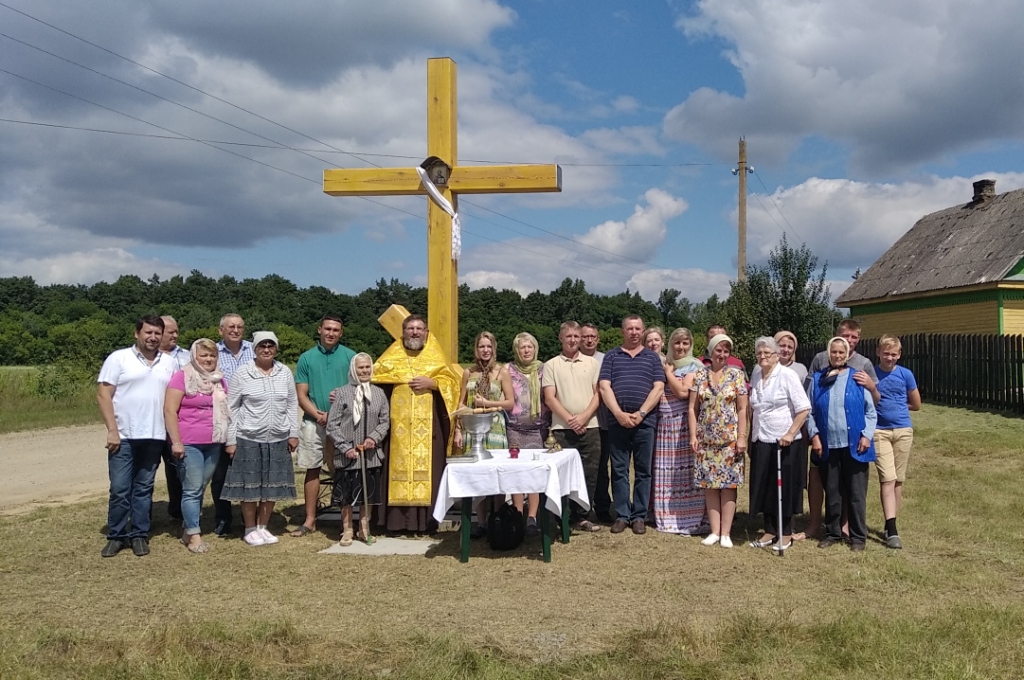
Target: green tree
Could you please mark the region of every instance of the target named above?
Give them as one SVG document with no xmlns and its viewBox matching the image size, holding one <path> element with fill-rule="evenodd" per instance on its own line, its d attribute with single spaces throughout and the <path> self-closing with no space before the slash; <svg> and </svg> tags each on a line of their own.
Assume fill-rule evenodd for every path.
<svg viewBox="0 0 1024 680">
<path fill-rule="evenodd" d="M 749 363 L 753 358 L 753 343 L 757 336 L 770 335 L 784 329 L 792 331 L 802 343 L 824 342 L 829 338 L 840 316 L 831 303 L 831 293 L 826 282 L 827 262 L 818 267 L 818 259 L 805 244 L 797 248 L 790 246 L 784 237 L 771 252 L 766 266 L 748 265 L 746 282 L 732 282 L 730 296 L 725 305 L 728 330 L 737 344 L 737 353 Z"/>
</svg>

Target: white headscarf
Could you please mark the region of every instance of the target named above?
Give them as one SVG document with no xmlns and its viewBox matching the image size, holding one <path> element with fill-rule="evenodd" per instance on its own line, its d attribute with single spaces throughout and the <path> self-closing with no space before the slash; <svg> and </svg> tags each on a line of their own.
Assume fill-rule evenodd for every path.
<svg viewBox="0 0 1024 680">
<path fill-rule="evenodd" d="M 356 386 L 353 404 L 353 424 L 356 425 L 360 422 L 364 414 L 364 404 L 370 400 L 370 381 L 372 377 L 373 360 L 368 353 L 360 352 L 353 357 L 350 363 L 349 374 L 349 384 Z M 356 362 L 362 358 L 370 362 L 371 370 L 370 376 L 365 382 L 361 382 L 356 371 Z"/>
</svg>

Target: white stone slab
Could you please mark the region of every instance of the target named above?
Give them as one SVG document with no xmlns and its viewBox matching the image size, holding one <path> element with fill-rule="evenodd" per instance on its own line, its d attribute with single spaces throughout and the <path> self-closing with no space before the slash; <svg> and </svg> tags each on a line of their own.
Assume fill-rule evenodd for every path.
<svg viewBox="0 0 1024 680">
<path fill-rule="evenodd" d="M 374 537 L 373 545 L 368 545 L 364 542 L 354 541 L 351 546 L 343 547 L 336 543 L 328 548 L 319 552 L 322 554 L 375 555 L 425 555 L 430 548 L 440 545 L 440 541 L 429 539 L 412 539 L 388 537 Z"/>
</svg>

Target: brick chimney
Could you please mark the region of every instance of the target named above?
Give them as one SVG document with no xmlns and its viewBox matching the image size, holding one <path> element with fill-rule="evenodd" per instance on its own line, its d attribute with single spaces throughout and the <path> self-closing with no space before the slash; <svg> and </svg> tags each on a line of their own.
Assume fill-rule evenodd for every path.
<svg viewBox="0 0 1024 680">
<path fill-rule="evenodd" d="M 982 204 L 994 198 L 996 194 L 995 189 L 996 180 L 991 179 L 984 179 L 973 182 L 974 195 L 973 200 L 973 204 Z"/>
</svg>

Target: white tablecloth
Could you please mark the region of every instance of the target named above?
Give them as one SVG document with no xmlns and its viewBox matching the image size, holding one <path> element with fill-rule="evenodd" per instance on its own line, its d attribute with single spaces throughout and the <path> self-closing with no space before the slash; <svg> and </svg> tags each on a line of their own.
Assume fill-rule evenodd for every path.
<svg viewBox="0 0 1024 680">
<path fill-rule="evenodd" d="M 576 449 L 565 449 L 556 453 L 547 453 L 542 450 L 521 449 L 518 459 L 511 459 L 508 450 L 491 450 L 492 459 L 469 463 L 450 464 L 445 467 L 433 513 L 435 519 L 441 523 L 457 498 L 480 498 L 492 495 L 507 494 L 546 493 L 546 508 L 557 515 L 562 515 L 561 498 L 567 495 L 588 511 L 590 506 L 581 459 Z M 533 460 L 534 453 L 539 454 L 539 460 Z"/>
</svg>

